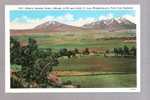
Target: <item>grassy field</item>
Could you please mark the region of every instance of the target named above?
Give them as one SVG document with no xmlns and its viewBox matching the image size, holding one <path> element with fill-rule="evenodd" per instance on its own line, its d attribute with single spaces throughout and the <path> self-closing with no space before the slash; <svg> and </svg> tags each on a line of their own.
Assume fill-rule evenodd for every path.
<svg viewBox="0 0 150 100">
<path fill-rule="evenodd" d="M 109 35 L 114 33 L 105 33 L 106 36 L 101 36 L 102 33 L 93 33 L 89 34 L 85 33 L 81 34 L 82 33 L 68 33 L 64 34 L 58 33 L 60 34 L 56 33 L 55 34 L 43 35 L 30 35 L 14 36 L 15 38 L 19 40 L 23 43 L 26 43 L 29 37 L 31 37 L 38 41 L 37 42 L 40 48 L 51 48 L 55 49 L 66 48 L 70 49 L 79 48 L 98 48 L 111 49 L 117 47 L 119 47 L 125 45 L 129 45 L 127 46 L 131 47 L 135 45 L 135 43 L 127 42 L 121 39 L 119 39 L 122 35 L 125 35 L 125 37 L 129 36 L 127 35 L 124 34 L 128 34 L 129 33 L 116 33 L 115 36 L 118 35 L 118 38 L 117 38 L 111 39 L 106 40 L 105 37 L 110 38 L 114 37 L 112 34 L 112 37 Z"/>
<path fill-rule="evenodd" d="M 99 88 L 97 87 L 102 88 L 117 88 L 132 87 L 136 87 L 136 74 L 121 74 L 116 75 L 96 75 L 92 76 L 94 75 L 88 76 L 76 76 L 66 77 L 62 77 L 60 78 L 64 81 L 62 82 L 71 81 L 72 81 L 73 85 L 80 85 L 82 89 L 83 88 Z"/>
<path fill-rule="evenodd" d="M 95 87 L 102 88 L 107 88 L 111 87 L 115 88 L 132 87 L 136 87 L 136 63 L 135 58 L 114 57 L 110 57 L 98 56 L 92 55 L 94 56 L 85 56 L 78 58 L 65 59 L 63 58 L 59 59 L 60 63 L 58 66 L 54 68 L 54 71 L 58 71 L 61 73 L 59 73 L 63 82 L 70 81 L 74 84 L 72 85 L 80 85 L 82 89 L 83 88 L 97 88 Z M 70 70 L 70 74 L 69 72 Z"/>
<path fill-rule="evenodd" d="M 75 85 L 79 85 L 82 87 L 90 87 L 88 88 L 100 87 L 104 88 L 105 87 L 114 87 L 112 88 L 119 87 L 136 87 L 136 61 L 135 57 L 114 57 L 116 56 L 104 57 L 103 53 L 98 55 L 86 55 L 79 57 L 73 57 L 69 59 L 67 57 L 67 59 L 62 57 L 58 59 L 60 61 L 59 62 L 58 66 L 54 67 L 53 71 L 63 71 L 61 72 L 68 71 L 72 72 L 87 73 L 85 72 L 91 73 L 95 72 L 96 73 L 100 73 L 96 75 L 90 74 L 92 75 L 84 75 L 78 76 L 74 75 L 74 76 L 70 75 L 60 76 L 62 81 L 65 82 L 69 80 Z M 114 36 L 128 36 L 127 33 L 112 33 L 112 37 L 109 32 L 105 34 L 106 36 L 104 36 L 100 33 L 89 34 L 85 33 L 81 34 L 82 33 L 67 33 L 59 34 L 55 33 L 57 34 L 47 35 L 37 35 L 25 36 L 27 35 L 21 36 L 13 36 L 17 39 L 21 41 L 21 43 L 26 44 L 29 37 L 30 37 L 34 38 L 37 42 L 40 48 L 52 48 L 52 50 L 56 52 L 57 51 L 62 48 L 72 49 L 76 48 L 81 49 L 90 48 L 88 49 L 93 49 L 93 48 L 105 50 L 109 49 L 111 51 L 115 48 L 122 47 L 126 45 L 130 48 L 136 44 L 135 42 L 127 42 L 124 40 L 119 38 L 111 38 Z M 16 68 L 17 65 L 13 65 L 12 68 L 14 69 L 18 69 L 21 67 Z M 124 73 L 122 74 L 113 74 L 115 73 Z M 107 36 L 109 36 L 110 37 L 106 39 Z M 101 74 L 104 73 L 106 74 Z"/>
<path fill-rule="evenodd" d="M 75 57 L 68 59 L 60 58 L 59 60 L 60 64 L 58 66 L 54 67 L 54 70 L 65 71 L 89 71 L 94 72 L 92 71 L 97 72 L 95 71 L 100 72 L 122 72 L 131 73 L 135 73 L 136 69 L 136 63 L 135 58 L 116 57 L 105 57 L 101 55 L 100 56 L 92 55 L 88 55 L 90 56 Z"/>
</svg>

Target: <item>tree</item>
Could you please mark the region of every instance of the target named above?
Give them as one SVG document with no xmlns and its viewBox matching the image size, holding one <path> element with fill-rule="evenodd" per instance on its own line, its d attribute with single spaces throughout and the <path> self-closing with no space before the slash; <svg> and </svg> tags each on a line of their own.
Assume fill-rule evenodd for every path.
<svg viewBox="0 0 150 100">
<path fill-rule="evenodd" d="M 118 56 L 118 52 L 119 53 L 117 48 L 114 48 L 114 52 L 116 56 Z"/>
<path fill-rule="evenodd" d="M 59 50 L 60 56 L 67 56 L 68 50 L 65 48 Z"/>
<path fill-rule="evenodd" d="M 133 46 L 130 51 L 132 52 L 130 53 L 134 56 L 136 56 L 136 48 Z"/>
<path fill-rule="evenodd" d="M 88 48 L 85 48 L 84 52 L 83 50 L 83 54 L 88 55 L 90 53 Z"/>
<path fill-rule="evenodd" d="M 25 47 L 20 46 L 20 45 L 19 41 L 15 40 L 16 39 L 11 39 L 11 48 L 10 46 L 11 52 L 11 64 L 15 64 L 23 66 L 22 67 L 22 69 L 20 73 L 19 74 L 20 78 L 21 78 L 26 81 L 26 86 L 24 83 L 23 86 L 26 87 L 33 87 L 33 84 L 37 84 L 37 87 L 48 87 L 46 86 L 50 85 L 49 80 L 47 78 L 49 74 L 52 70 L 53 66 L 56 66 L 58 63 L 57 57 L 54 56 L 53 57 L 50 49 L 44 50 L 40 50 L 38 47 L 36 40 L 29 38 L 28 41 L 28 45 L 24 46 Z"/>
<path fill-rule="evenodd" d="M 11 79 L 11 88 L 16 88 L 23 87 L 23 86 L 19 79 L 16 78 L 12 76 Z"/>
<path fill-rule="evenodd" d="M 118 48 L 118 55 L 119 53 L 122 57 L 124 53 L 124 52 L 122 48 L 120 48 L 122 47 Z"/>
<path fill-rule="evenodd" d="M 110 52 L 108 48 L 105 52 L 107 54 L 111 53 Z"/>
<path fill-rule="evenodd" d="M 77 55 L 78 54 L 80 53 L 78 49 L 76 48 L 75 47 L 74 51 Z"/>
<path fill-rule="evenodd" d="M 128 56 L 129 54 L 129 48 L 125 45 L 123 49 L 124 53 L 124 56 Z"/>
<path fill-rule="evenodd" d="M 66 55 L 69 57 L 67 58 L 71 58 L 72 54 L 72 51 L 69 50 Z"/>
<path fill-rule="evenodd" d="M 11 54 L 10 58 L 10 62 L 13 63 L 19 64 L 21 55 L 20 56 L 21 52 L 21 49 L 19 41 L 15 40 L 14 38 L 10 38 L 10 56 Z"/>
</svg>

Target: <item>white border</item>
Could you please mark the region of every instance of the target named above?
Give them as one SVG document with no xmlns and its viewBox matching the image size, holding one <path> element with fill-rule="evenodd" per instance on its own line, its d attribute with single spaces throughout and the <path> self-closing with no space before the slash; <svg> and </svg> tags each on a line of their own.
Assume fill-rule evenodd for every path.
<svg viewBox="0 0 150 100">
<path fill-rule="evenodd" d="M 141 64 L 140 53 L 140 19 L 140 5 L 6 5 L 5 8 L 5 92 L 8 93 L 49 93 L 47 92 L 54 93 L 72 93 L 76 92 L 80 93 L 93 92 L 140 92 L 141 89 L 140 88 L 140 69 Z M 10 30 L 10 25 L 9 21 L 10 21 L 9 15 L 9 11 L 12 10 L 17 10 L 21 7 L 32 7 L 36 8 L 37 7 L 43 7 L 43 8 L 47 7 L 51 8 L 56 7 L 90 7 L 133 7 L 136 11 L 136 21 L 137 25 L 136 30 L 136 37 L 137 53 L 136 66 L 137 72 L 136 76 L 137 80 L 137 87 L 135 88 L 29 88 L 23 89 L 25 88 L 14 89 L 10 88 L 10 48 L 10 33 L 9 28 Z"/>
</svg>

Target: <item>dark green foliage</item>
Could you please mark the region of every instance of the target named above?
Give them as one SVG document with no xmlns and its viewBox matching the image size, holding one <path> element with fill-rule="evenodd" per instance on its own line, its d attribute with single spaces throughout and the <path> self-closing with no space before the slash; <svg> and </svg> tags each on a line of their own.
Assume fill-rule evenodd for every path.
<svg viewBox="0 0 150 100">
<path fill-rule="evenodd" d="M 134 47 L 132 47 L 131 50 L 130 50 L 132 55 L 136 56 L 136 48 Z"/>
<path fill-rule="evenodd" d="M 72 85 L 72 81 L 71 80 L 68 80 L 62 84 L 66 85 Z"/>
<path fill-rule="evenodd" d="M 70 58 L 76 55 L 77 54 L 75 53 L 79 51 L 72 50 L 68 50 L 65 48 L 59 50 L 59 54 L 56 54 L 60 56 L 58 57 L 67 56 L 69 58 Z"/>
<path fill-rule="evenodd" d="M 11 77 L 11 88 L 18 88 L 23 87 L 22 83 L 19 81 L 20 80 L 13 77 Z"/>
<path fill-rule="evenodd" d="M 133 47 L 131 49 L 125 45 L 123 46 L 125 47 L 114 48 L 113 53 L 114 51 L 115 56 L 126 56 L 124 57 L 129 56 L 134 56 L 135 58 L 136 54 L 136 49 L 137 48 Z"/>
<path fill-rule="evenodd" d="M 20 64 L 21 60 L 20 57 L 22 56 L 18 55 L 22 53 L 21 52 L 20 43 L 16 40 L 12 38 L 10 38 L 10 52 L 11 50 L 10 54 L 11 56 L 10 57 L 10 61 L 11 63 Z"/>
<path fill-rule="evenodd" d="M 129 54 L 129 49 L 125 44 L 124 48 L 123 52 L 124 50 L 124 56 L 128 56 Z"/>
<path fill-rule="evenodd" d="M 85 48 L 84 52 L 83 50 L 83 54 L 88 55 L 90 53 L 88 48 Z"/>
<path fill-rule="evenodd" d="M 11 64 L 15 64 L 23 66 L 22 67 L 20 74 L 20 78 L 26 80 L 24 81 L 28 83 L 27 87 L 32 87 L 33 82 L 37 84 L 37 87 L 47 87 L 49 84 L 49 82 L 47 78 L 49 74 L 52 70 L 53 66 L 56 66 L 58 64 L 57 57 L 53 55 L 52 56 L 52 51 L 51 49 L 47 49 L 43 50 L 38 49 L 38 46 L 35 39 L 29 38 L 28 43 L 28 45 L 24 46 L 20 46 L 20 45 L 19 41 L 15 40 L 16 39 L 11 38 L 10 44 L 11 44 L 10 50 L 11 54 Z"/>
<path fill-rule="evenodd" d="M 115 56 L 118 56 L 119 53 L 117 48 L 114 48 L 113 53 L 114 51 Z"/>
<path fill-rule="evenodd" d="M 77 55 L 78 54 L 80 53 L 78 49 L 76 48 L 75 47 L 74 51 Z"/>
<path fill-rule="evenodd" d="M 68 51 L 66 48 L 63 48 L 62 50 L 61 48 L 59 52 L 61 56 L 66 55 Z"/>
<path fill-rule="evenodd" d="M 108 49 L 104 52 L 108 54 L 109 53 L 110 53 L 109 49 Z"/>
<path fill-rule="evenodd" d="M 118 47 L 118 52 L 122 57 L 124 53 L 124 51 L 121 47 L 119 49 Z"/>
</svg>

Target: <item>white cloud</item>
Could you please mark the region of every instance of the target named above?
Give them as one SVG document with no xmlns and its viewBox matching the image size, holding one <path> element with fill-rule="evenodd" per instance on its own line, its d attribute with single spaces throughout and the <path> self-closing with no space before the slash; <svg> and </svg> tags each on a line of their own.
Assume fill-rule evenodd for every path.
<svg viewBox="0 0 150 100">
<path fill-rule="evenodd" d="M 12 21 L 10 23 L 10 28 L 13 29 L 27 29 L 32 28 L 35 24 L 35 23 L 39 22 L 39 19 L 31 19 L 26 16 L 21 16 L 23 17 L 16 18 Z M 34 23 L 33 24 L 33 22 L 34 22 Z M 32 24 L 31 25 L 31 23 L 32 23 Z"/>
<path fill-rule="evenodd" d="M 103 20 L 110 19 L 114 17 L 113 14 L 110 13 L 104 16 L 101 16 L 97 19 L 99 20 Z"/>
<path fill-rule="evenodd" d="M 82 18 L 81 18 L 76 21 L 72 22 L 72 25 L 77 26 L 82 26 L 82 25 L 90 23 L 96 21 L 96 19 L 94 18 L 89 17 L 84 19 Z"/>
<path fill-rule="evenodd" d="M 115 17 L 111 14 L 109 14 L 105 16 L 101 16 L 97 19 L 99 20 L 102 20 L 114 18 L 121 18 L 119 17 Z M 136 19 L 135 16 L 129 15 L 124 15 L 123 18 L 125 18 L 134 23 L 136 23 Z"/>
<path fill-rule="evenodd" d="M 70 21 L 74 20 L 74 16 L 71 14 L 65 14 L 64 16 L 56 17 L 56 20 L 63 21 Z"/>
<path fill-rule="evenodd" d="M 64 16 L 54 17 L 56 18 L 52 20 L 55 21 L 57 21 L 65 24 L 72 25 L 72 22 L 76 21 L 75 20 L 73 15 L 71 14 L 65 14 Z"/>
<path fill-rule="evenodd" d="M 70 14 L 66 14 L 63 16 L 55 17 L 51 16 L 47 16 L 41 19 L 37 18 L 37 19 L 30 18 L 26 16 L 20 17 L 13 20 L 10 24 L 10 28 L 13 29 L 27 29 L 32 28 L 38 25 L 47 21 L 57 21 L 68 24 L 72 23 L 74 20 L 74 16 Z"/>
</svg>

